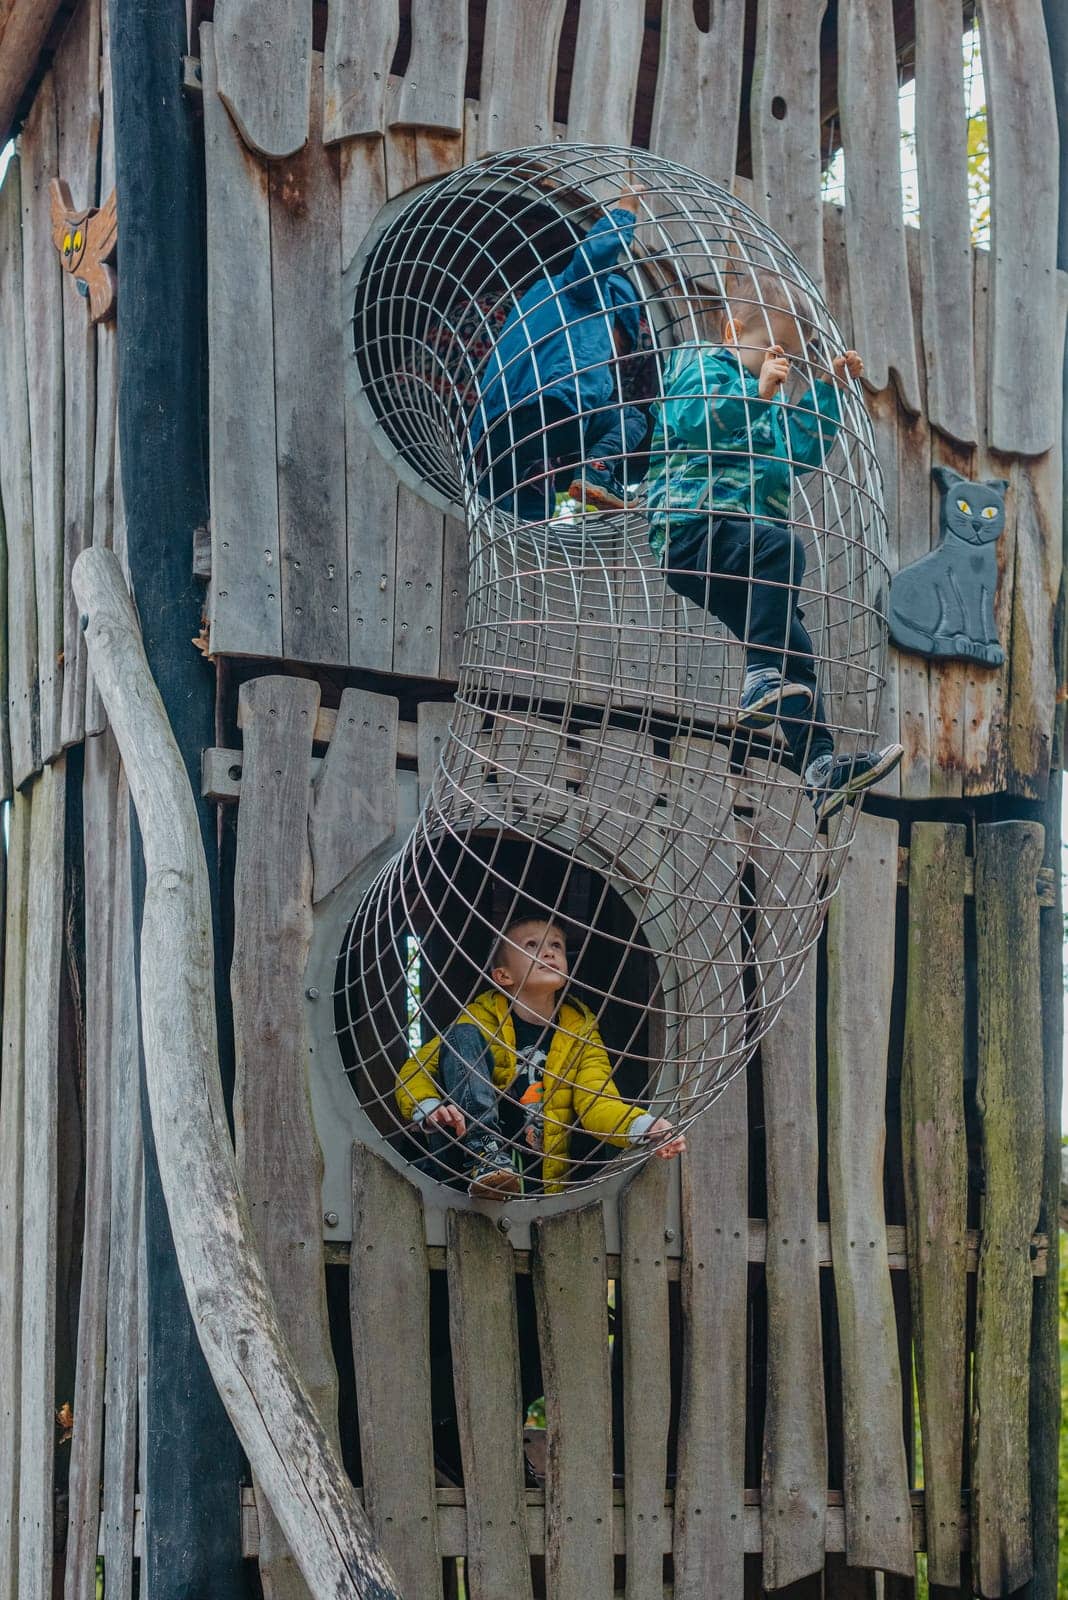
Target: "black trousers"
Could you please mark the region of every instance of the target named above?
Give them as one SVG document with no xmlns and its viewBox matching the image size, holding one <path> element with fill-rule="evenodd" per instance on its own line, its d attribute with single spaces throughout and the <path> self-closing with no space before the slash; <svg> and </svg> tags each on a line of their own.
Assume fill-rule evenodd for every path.
<svg viewBox="0 0 1068 1600">
<path fill-rule="evenodd" d="M 747 669 L 776 668 L 789 681 L 811 688 L 813 699 L 806 717 L 784 720 L 781 726 L 797 770 L 834 748 L 818 687 L 813 645 L 797 598 L 805 574 L 806 560 L 802 537 L 790 526 L 743 518 L 693 519 L 673 525 L 666 553 L 665 579 L 672 590 L 715 616 L 745 645 Z"/>
<path fill-rule="evenodd" d="M 554 515 L 558 473 L 551 471 L 551 462 L 566 463 L 572 467 L 596 457 L 604 457 L 613 476 L 621 476 L 624 461 L 640 449 L 648 427 L 646 415 L 637 405 L 614 405 L 579 415 L 554 396 L 546 396 L 541 401 L 518 406 L 491 427 L 486 436 L 487 468 L 479 484 L 480 494 L 495 501 L 502 510 L 514 510 L 523 521 L 546 521 Z"/>
</svg>

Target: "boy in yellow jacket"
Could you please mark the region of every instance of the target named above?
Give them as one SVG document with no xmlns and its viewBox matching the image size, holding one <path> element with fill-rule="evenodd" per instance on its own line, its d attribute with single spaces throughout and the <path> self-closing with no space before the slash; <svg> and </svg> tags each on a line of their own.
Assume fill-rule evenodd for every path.
<svg viewBox="0 0 1068 1600">
<path fill-rule="evenodd" d="M 503 930 L 491 958 L 489 976 L 495 987 L 478 995 L 445 1034 L 421 1047 L 399 1073 L 396 1097 L 401 1116 L 427 1130 L 439 1167 L 461 1170 L 472 1196 L 501 1200 L 520 1191 L 521 1177 L 509 1153 L 508 1137 L 540 1156 L 542 1187 L 556 1193 L 566 1186 L 572 1125 L 576 1122 L 590 1135 L 620 1147 L 647 1141 L 661 1159 L 676 1156 L 686 1145 L 668 1121 L 620 1098 L 593 1013 L 578 1000 L 559 998 L 569 976 L 564 934 L 556 923 L 529 916 L 514 920 Z"/>
</svg>

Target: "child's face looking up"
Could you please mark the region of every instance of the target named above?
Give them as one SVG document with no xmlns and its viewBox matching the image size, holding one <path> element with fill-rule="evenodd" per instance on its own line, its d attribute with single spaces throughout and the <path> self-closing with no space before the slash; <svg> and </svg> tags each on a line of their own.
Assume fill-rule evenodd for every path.
<svg viewBox="0 0 1068 1600">
<path fill-rule="evenodd" d="M 568 969 L 565 940 L 562 930 L 551 922 L 536 920 L 513 926 L 495 958 L 491 976 L 498 985 L 515 1000 L 548 1000 L 555 996 L 568 980 Z"/>
</svg>

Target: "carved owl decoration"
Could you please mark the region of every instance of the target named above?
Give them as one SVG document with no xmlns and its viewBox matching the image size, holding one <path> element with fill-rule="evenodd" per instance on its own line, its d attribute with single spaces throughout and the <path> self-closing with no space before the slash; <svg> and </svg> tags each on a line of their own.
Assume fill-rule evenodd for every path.
<svg viewBox="0 0 1068 1600">
<path fill-rule="evenodd" d="M 116 194 L 114 190 L 101 207 L 75 211 L 69 186 L 62 179 L 53 179 L 50 186 L 53 241 L 59 253 L 63 269 L 73 277 L 79 292 L 89 300 L 90 318 L 93 323 L 104 321 L 114 314 L 116 298 L 116 275 L 110 263 L 114 258 L 118 237 Z"/>
</svg>

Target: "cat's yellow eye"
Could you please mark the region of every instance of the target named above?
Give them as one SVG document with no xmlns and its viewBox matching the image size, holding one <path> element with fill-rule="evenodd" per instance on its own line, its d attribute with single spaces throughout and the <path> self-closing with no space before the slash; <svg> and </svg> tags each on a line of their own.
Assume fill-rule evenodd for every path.
<svg viewBox="0 0 1068 1600">
<path fill-rule="evenodd" d="M 971 507 L 969 503 L 962 498 L 959 498 L 956 503 L 957 510 L 966 515 L 971 515 Z"/>
<path fill-rule="evenodd" d="M 79 229 L 74 236 L 74 249 L 77 250 L 81 248 L 82 244 L 82 235 Z"/>
<path fill-rule="evenodd" d="M 981 513 L 982 517 L 988 520 L 995 518 L 997 514 L 997 507 L 991 505 L 984 508 Z"/>
<path fill-rule="evenodd" d="M 72 245 L 72 237 L 70 233 L 67 233 L 64 238 L 63 245 L 63 252 L 66 254 L 70 252 Z"/>
</svg>

